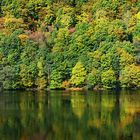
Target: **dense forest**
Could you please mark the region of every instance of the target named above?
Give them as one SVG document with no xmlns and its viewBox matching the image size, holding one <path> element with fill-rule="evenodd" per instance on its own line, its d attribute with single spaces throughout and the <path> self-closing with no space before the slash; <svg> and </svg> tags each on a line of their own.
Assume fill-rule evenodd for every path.
<svg viewBox="0 0 140 140">
<path fill-rule="evenodd" d="M 1 0 L 0 3 L 0 84 L 3 89 L 24 89 L 31 88 L 44 89 L 48 88 L 53 89 L 83 88 L 88 89 L 126 88 L 140 88 L 140 0 Z"/>
</svg>

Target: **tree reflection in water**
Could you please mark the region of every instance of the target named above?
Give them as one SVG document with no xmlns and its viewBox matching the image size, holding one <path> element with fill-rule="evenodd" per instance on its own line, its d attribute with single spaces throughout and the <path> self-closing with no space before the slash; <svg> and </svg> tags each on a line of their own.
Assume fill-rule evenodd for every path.
<svg viewBox="0 0 140 140">
<path fill-rule="evenodd" d="M 128 92 L 124 91 L 115 93 L 111 92 L 99 93 L 89 92 L 85 93 L 79 92 L 71 92 L 54 91 L 50 93 L 46 93 L 42 91 L 38 93 L 26 92 L 18 92 L 0 93 L 0 139 L 3 140 L 140 140 L 140 94 L 138 94 L 139 91 Z"/>
</svg>

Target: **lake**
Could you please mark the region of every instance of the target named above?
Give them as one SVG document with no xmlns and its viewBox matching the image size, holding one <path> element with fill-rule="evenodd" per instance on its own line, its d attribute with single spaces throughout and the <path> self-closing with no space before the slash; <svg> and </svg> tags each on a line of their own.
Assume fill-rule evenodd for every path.
<svg viewBox="0 0 140 140">
<path fill-rule="evenodd" d="M 70 92 L 66 91 L 38 92 L 8 91 L 0 94 L 0 140 L 140 140 L 140 91 L 124 91 L 92 92 L 89 91 L 85 92 Z"/>
</svg>

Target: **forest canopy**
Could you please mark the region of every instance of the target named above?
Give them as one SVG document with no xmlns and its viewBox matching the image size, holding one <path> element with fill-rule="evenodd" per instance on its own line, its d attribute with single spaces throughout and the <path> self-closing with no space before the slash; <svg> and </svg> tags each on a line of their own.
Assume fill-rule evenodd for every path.
<svg viewBox="0 0 140 140">
<path fill-rule="evenodd" d="M 1 0 L 0 3 L 0 84 L 3 89 L 22 89 L 31 88 L 44 89 L 49 88 L 53 89 L 70 88 L 72 87 L 79 88 L 83 87 L 88 89 L 99 88 L 140 88 L 140 0 Z"/>
</svg>

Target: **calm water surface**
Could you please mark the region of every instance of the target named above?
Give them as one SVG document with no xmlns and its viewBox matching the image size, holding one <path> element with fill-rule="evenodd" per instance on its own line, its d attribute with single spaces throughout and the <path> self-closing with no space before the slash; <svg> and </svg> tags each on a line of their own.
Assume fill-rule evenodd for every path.
<svg viewBox="0 0 140 140">
<path fill-rule="evenodd" d="M 28 92 L 12 92 L 0 93 L 0 140 L 140 140 L 140 91 L 135 91 L 109 92 L 98 93 L 90 92 L 74 92 L 54 91 L 50 93 L 38 92 L 40 93 Z"/>
</svg>

